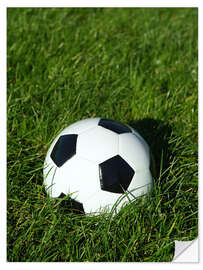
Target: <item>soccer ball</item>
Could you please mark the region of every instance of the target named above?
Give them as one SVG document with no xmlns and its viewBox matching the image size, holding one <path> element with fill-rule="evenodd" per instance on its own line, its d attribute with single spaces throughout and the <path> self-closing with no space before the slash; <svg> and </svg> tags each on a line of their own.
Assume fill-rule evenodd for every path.
<svg viewBox="0 0 203 270">
<path fill-rule="evenodd" d="M 137 131 L 128 125 L 124 125 L 114 121 L 102 118 L 92 118 L 79 121 L 65 128 L 53 141 L 48 151 L 45 159 L 43 172 L 44 176 L 44 183 L 46 191 L 52 198 L 55 198 L 70 194 L 71 198 L 82 205 L 85 213 L 100 213 L 102 210 L 109 211 L 117 204 L 117 209 L 120 209 L 121 205 L 128 203 L 130 200 L 151 192 L 152 188 L 152 177 L 150 171 L 150 152 L 149 147 L 146 142 Z"/>
</svg>

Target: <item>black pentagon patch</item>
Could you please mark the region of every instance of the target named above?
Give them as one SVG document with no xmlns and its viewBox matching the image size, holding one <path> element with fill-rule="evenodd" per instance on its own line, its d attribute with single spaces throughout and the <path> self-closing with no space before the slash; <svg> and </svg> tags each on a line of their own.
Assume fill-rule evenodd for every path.
<svg viewBox="0 0 203 270">
<path fill-rule="evenodd" d="M 55 164 L 59 167 L 60 167 L 69 159 L 76 153 L 76 144 L 78 135 L 72 134 L 68 135 L 64 135 L 60 137 L 59 138 L 54 147 L 50 155 Z"/>
<path fill-rule="evenodd" d="M 85 214 L 83 206 L 83 204 L 69 197 L 67 200 L 62 200 L 60 203 L 60 205 L 61 209 L 60 207 L 61 212 L 68 213 L 68 212 L 72 212 L 76 214 Z M 67 196 L 62 192 L 58 198 L 64 199 L 63 198 Z"/>
<path fill-rule="evenodd" d="M 118 155 L 111 158 L 100 164 L 99 163 L 100 181 L 101 189 L 107 191 L 115 193 L 123 193 L 127 190 L 134 175 L 134 171 L 127 162 Z"/>
<path fill-rule="evenodd" d="M 118 122 L 116 122 L 112 120 L 104 119 L 100 119 L 99 123 L 98 124 L 98 125 L 110 130 L 118 134 L 127 133 L 131 132 L 130 128 Z"/>
</svg>

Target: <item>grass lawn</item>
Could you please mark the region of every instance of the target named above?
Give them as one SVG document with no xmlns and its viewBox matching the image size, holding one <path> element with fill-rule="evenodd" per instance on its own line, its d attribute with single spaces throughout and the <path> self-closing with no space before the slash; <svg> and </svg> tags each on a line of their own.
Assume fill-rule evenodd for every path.
<svg viewBox="0 0 203 270">
<path fill-rule="evenodd" d="M 174 240 L 192 240 L 198 236 L 198 10 L 193 8 L 14 8 L 8 8 L 7 24 L 7 181 L 7 258 L 8 262 L 19 261 L 95 261 L 104 261 L 108 262 L 125 261 L 134 262 L 171 261 L 174 254 Z M 52 200 L 44 193 L 42 168 L 46 153 L 53 139 L 63 128 L 76 121 L 91 117 L 104 117 L 132 125 L 147 141 L 154 155 L 156 166 L 156 175 L 154 175 L 154 189 L 152 195 L 146 200 L 141 199 L 127 206 L 116 216 L 93 216 L 77 215 L 69 211 L 62 205 L 63 199 Z"/>
</svg>

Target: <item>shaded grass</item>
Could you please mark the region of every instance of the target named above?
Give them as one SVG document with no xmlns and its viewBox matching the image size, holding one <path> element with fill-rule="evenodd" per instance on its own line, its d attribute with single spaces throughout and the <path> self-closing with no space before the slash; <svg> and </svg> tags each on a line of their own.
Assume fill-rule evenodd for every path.
<svg viewBox="0 0 203 270">
<path fill-rule="evenodd" d="M 198 154 L 198 125 L 197 112 L 198 108 L 197 53 L 197 9 L 189 8 L 158 8 L 96 9 L 92 8 L 84 9 L 8 8 L 7 46 L 8 50 L 8 104 L 7 108 L 8 128 L 8 183 L 7 187 L 8 205 L 8 220 L 7 224 L 8 238 L 8 261 L 169 261 L 173 259 L 174 240 L 191 240 L 198 236 L 198 182 L 197 158 Z M 134 126 L 147 141 L 155 157 L 157 174 L 154 178 L 154 191 L 150 198 L 136 202 L 123 209 L 116 217 L 107 218 L 105 214 L 96 217 L 80 216 L 65 212 L 58 202 L 52 201 L 44 194 L 42 168 L 45 155 L 52 140 L 64 127 L 80 119 L 99 116 L 114 119 Z"/>
</svg>

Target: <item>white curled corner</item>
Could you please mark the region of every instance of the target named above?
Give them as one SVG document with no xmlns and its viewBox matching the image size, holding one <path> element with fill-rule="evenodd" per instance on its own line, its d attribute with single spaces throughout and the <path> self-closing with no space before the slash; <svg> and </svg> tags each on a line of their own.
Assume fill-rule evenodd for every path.
<svg viewBox="0 0 203 270">
<path fill-rule="evenodd" d="M 196 240 L 188 241 L 176 241 L 175 239 L 175 253 L 172 262 L 186 262 L 197 263 L 199 262 L 198 245 L 198 238 L 194 239 Z"/>
</svg>

